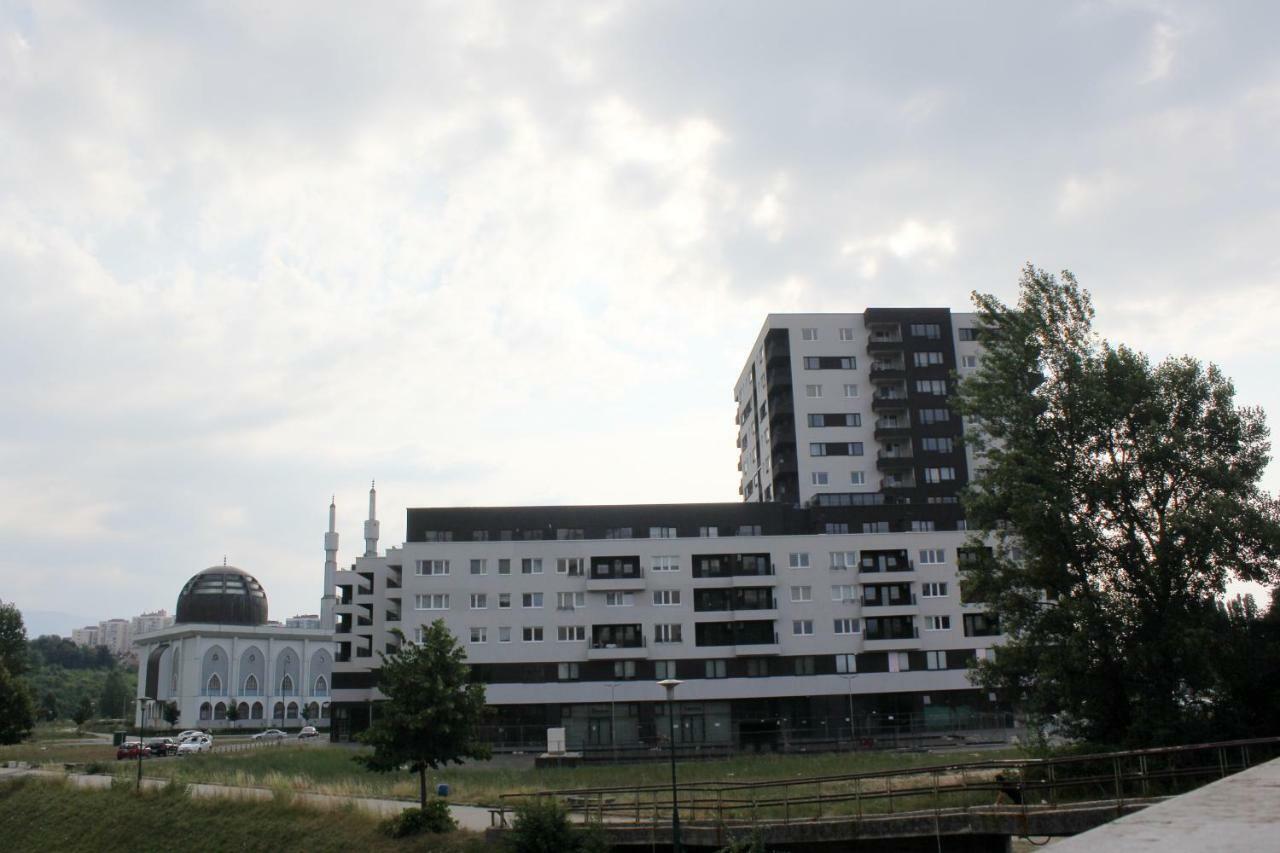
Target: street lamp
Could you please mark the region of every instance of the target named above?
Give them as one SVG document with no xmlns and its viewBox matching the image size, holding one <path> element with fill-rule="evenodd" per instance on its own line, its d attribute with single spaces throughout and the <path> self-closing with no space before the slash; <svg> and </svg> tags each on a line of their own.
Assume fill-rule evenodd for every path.
<svg viewBox="0 0 1280 853">
<path fill-rule="evenodd" d="M 674 690 L 683 682 L 677 679 L 669 678 L 658 682 L 666 691 L 669 726 L 672 794 L 672 853 L 682 853 L 677 792 L 675 731 L 674 718 Z"/>
<path fill-rule="evenodd" d="M 623 682 L 611 682 L 606 685 L 610 688 L 610 738 L 613 761 L 617 763 L 616 729 L 615 708 L 615 689 Z"/>
<path fill-rule="evenodd" d="M 140 792 L 142 777 L 142 751 L 144 747 L 145 727 L 147 708 L 147 703 L 153 701 L 152 697 L 144 697 L 139 698 L 138 702 L 140 709 L 140 721 L 138 747 L 137 780 L 136 786 L 138 791 Z"/>
<path fill-rule="evenodd" d="M 847 686 L 851 745 L 851 751 L 854 747 L 855 742 L 854 719 L 854 708 L 852 687 L 856 674 L 840 675 L 846 682 Z"/>
</svg>

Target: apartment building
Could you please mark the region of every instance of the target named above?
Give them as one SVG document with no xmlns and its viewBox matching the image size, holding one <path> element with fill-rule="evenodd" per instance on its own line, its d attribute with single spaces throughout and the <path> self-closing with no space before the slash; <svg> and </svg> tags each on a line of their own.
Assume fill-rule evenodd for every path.
<svg viewBox="0 0 1280 853">
<path fill-rule="evenodd" d="M 946 406 L 954 375 L 977 364 L 972 319 L 940 309 L 869 309 L 863 314 L 769 315 L 735 387 L 744 502 L 602 506 L 417 508 L 406 511 L 406 542 L 378 553 L 374 490 L 365 527 L 365 555 L 339 571 L 331 511 L 324 611 L 334 619 L 333 738 L 349 739 L 377 715 L 377 657 L 441 618 L 461 643 L 494 711 L 487 733 L 497 745 L 534 746 L 550 727 L 565 726 L 571 748 L 652 745 L 668 725 L 661 679 L 677 678 L 677 738 L 689 743 L 774 748 L 789 738 L 825 739 L 920 720 L 944 723 L 995 709 L 995 698 L 968 682 L 968 667 L 998 643 L 998 627 L 979 604 L 964 602 L 957 575 L 967 552 L 958 492 L 968 476 L 959 423 Z"/>
</svg>

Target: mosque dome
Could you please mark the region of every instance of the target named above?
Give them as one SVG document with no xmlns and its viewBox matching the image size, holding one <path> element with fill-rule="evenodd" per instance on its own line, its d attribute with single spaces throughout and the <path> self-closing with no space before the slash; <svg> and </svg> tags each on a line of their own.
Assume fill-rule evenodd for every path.
<svg viewBox="0 0 1280 853">
<path fill-rule="evenodd" d="M 194 623 L 257 626 L 267 622 L 268 610 L 267 596 L 261 584 L 246 571 L 232 566 L 222 565 L 208 568 L 195 575 L 184 585 L 177 599 L 175 624 Z"/>
</svg>

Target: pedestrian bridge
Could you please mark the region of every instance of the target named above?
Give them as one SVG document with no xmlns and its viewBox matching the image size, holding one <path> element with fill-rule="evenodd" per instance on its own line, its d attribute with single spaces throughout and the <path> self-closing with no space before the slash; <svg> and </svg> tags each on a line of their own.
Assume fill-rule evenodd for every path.
<svg viewBox="0 0 1280 853">
<path fill-rule="evenodd" d="M 1280 756 L 1280 737 L 1057 758 L 1001 760 L 946 764 L 907 770 L 747 782 L 701 782 L 679 785 L 674 805 L 671 786 L 657 785 L 547 791 L 505 796 L 496 818 L 504 825 L 518 800 L 530 797 L 555 797 L 586 821 L 601 823 L 614 849 L 671 850 L 673 815 L 678 813 L 685 850 L 718 850 L 733 841 L 757 836 L 770 846 L 779 845 L 790 851 L 835 851 L 856 848 L 860 851 L 1005 851 L 1012 837 L 1042 838 L 1074 835 Z"/>
</svg>

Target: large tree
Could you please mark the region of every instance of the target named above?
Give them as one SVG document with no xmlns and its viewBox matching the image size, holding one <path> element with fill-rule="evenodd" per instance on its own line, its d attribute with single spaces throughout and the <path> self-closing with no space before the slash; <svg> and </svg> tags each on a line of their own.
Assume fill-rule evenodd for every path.
<svg viewBox="0 0 1280 853">
<path fill-rule="evenodd" d="M 100 695 L 98 705 L 99 711 L 102 715 L 112 717 L 118 714 L 122 717 L 127 717 L 129 703 L 134 697 L 123 673 L 119 668 L 114 667 L 107 672 Z"/>
<path fill-rule="evenodd" d="M 426 771 L 470 759 L 488 758 L 490 749 L 479 738 L 479 726 L 486 714 L 484 686 L 471 681 L 465 653 L 440 619 L 423 629 L 420 643 L 401 641 L 398 650 L 383 656 L 378 676 L 378 688 L 388 699 L 376 706 L 375 721 L 359 738 L 374 749 L 372 754 L 356 758 L 369 769 L 380 772 L 398 771 L 406 765 L 419 776 L 421 808 L 426 809 L 427 796 Z"/>
<path fill-rule="evenodd" d="M 28 654 L 25 628 L 21 614 L 15 605 L 0 601 L 0 744 L 10 744 L 20 742 L 34 726 L 34 705 L 29 684 L 23 676 L 27 668 Z"/>
<path fill-rule="evenodd" d="M 1141 353 L 1100 340 L 1093 330 L 1092 300 L 1068 271 L 1057 277 L 1029 265 L 1023 272 L 1017 306 L 1006 306 L 992 295 L 974 294 L 984 352 L 978 369 L 960 384 L 956 407 L 970 420 L 966 431 L 977 462 L 965 502 L 973 556 L 962 570 L 966 598 L 984 602 L 1007 636 L 993 660 L 978 665 L 977 678 L 986 686 L 1002 690 L 1037 722 L 1052 722 L 1071 735 L 1108 743 L 1166 742 L 1198 735 L 1217 705 L 1230 700 L 1215 688 L 1214 637 L 1224 624 L 1217 603 L 1230 579 L 1276 582 L 1280 552 L 1280 513 L 1274 500 L 1258 488 L 1270 451 L 1263 412 L 1235 405 L 1233 384 L 1216 368 L 1182 356 L 1153 364 Z"/>
</svg>

